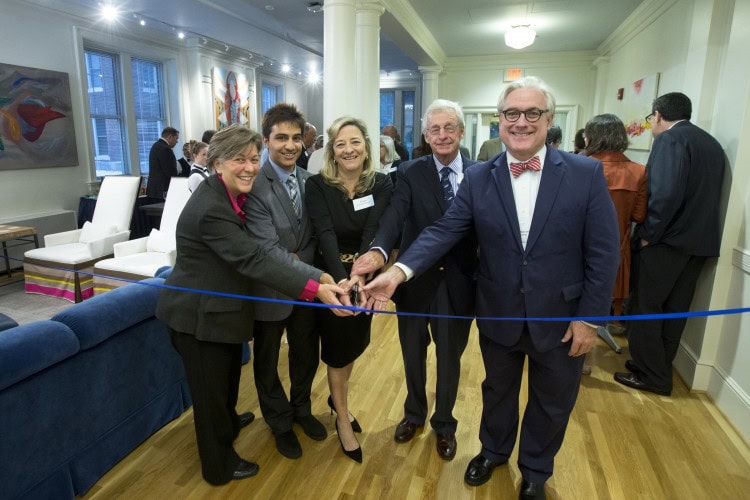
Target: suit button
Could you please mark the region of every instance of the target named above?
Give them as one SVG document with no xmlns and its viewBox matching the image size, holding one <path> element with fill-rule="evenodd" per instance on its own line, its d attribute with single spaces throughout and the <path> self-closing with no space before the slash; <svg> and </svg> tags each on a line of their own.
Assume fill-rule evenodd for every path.
<svg viewBox="0 0 750 500">
<path fill-rule="evenodd" d="M 525 292 L 524 288 L 521 288 L 520 291 L 520 293 L 524 294 Z"/>
<path fill-rule="evenodd" d="M 440 270 L 438 271 L 444 271 L 445 269 L 445 268 L 441 266 L 442 267 L 437 268 Z"/>
<path fill-rule="evenodd" d="M 522 263 L 523 266 L 526 266 L 528 264 L 526 260 L 525 259 Z"/>
</svg>

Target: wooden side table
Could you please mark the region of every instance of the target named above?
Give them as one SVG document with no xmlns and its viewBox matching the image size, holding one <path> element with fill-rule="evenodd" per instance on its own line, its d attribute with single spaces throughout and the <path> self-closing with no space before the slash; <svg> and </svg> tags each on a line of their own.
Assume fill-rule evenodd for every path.
<svg viewBox="0 0 750 500">
<path fill-rule="evenodd" d="M 8 253 L 8 249 L 17 246 L 34 243 L 35 248 L 39 248 L 38 238 L 36 229 L 32 227 L 8 225 L 0 225 L 0 242 L 2 242 L 3 253 L 5 262 L 7 276 L 11 277 L 12 275 Z"/>
</svg>

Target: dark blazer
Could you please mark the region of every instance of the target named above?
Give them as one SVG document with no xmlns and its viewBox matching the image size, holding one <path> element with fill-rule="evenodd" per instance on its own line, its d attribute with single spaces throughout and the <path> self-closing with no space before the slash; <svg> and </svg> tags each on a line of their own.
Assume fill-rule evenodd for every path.
<svg viewBox="0 0 750 500">
<path fill-rule="evenodd" d="M 177 176 L 182 177 L 189 177 L 190 173 L 191 167 L 190 163 L 183 157 L 181 157 L 178 161 L 179 164 L 181 169 L 179 175 Z"/>
<path fill-rule="evenodd" d="M 177 176 L 177 163 L 176 158 L 172 150 L 164 140 L 158 139 L 152 146 L 149 153 L 149 174 L 147 186 L 147 195 L 152 198 L 165 199 L 166 193 L 172 176 Z"/>
<path fill-rule="evenodd" d="M 232 208 L 226 189 L 218 176 L 209 176 L 192 194 L 179 218 L 176 231 L 177 245 L 176 264 L 165 285 L 235 294 L 247 295 L 255 281 L 260 281 L 291 297 L 299 298 L 309 279 L 319 280 L 322 272 L 287 255 L 282 258 L 268 252 L 250 238 L 245 226 Z M 200 340 L 227 343 L 239 343 L 252 339 L 254 308 L 253 301 L 177 290 L 163 289 L 157 307 L 156 316 L 176 331 L 194 335 Z"/>
<path fill-rule="evenodd" d="M 399 260 L 419 274 L 429 269 L 432 263 L 466 235 L 475 230 L 479 244 L 479 261 L 476 314 L 483 317 L 556 317 L 609 315 L 612 288 L 619 263 L 619 240 L 616 214 L 599 161 L 548 148 L 526 249 L 522 245 L 512 186 L 505 153 L 488 162 L 475 165 L 467 170 L 453 203 L 445 216 L 423 232 Z M 537 351 L 544 352 L 559 346 L 568 322 L 527 322 L 532 341 Z M 502 346 L 515 346 L 521 335 L 524 322 L 479 320 L 479 332 Z"/>
<path fill-rule="evenodd" d="M 636 229 L 636 235 L 652 244 L 664 243 L 689 255 L 702 256 L 719 256 L 721 233 L 720 203 L 722 180 L 725 168 L 725 154 L 720 144 L 709 134 L 688 121 L 682 121 L 655 137 L 647 163 L 648 205 L 645 222 Z"/>
<path fill-rule="evenodd" d="M 296 254 L 303 263 L 312 264 L 315 256 L 317 241 L 305 207 L 306 180 L 313 175 L 297 166 L 296 175 L 298 182 L 302 216 L 298 224 L 287 190 L 268 161 L 262 167 L 244 206 L 247 217 L 246 226 L 252 239 L 271 253 L 278 252 L 282 255 Z M 282 304 L 267 302 L 256 302 L 255 307 L 256 319 L 262 321 L 281 321 L 291 314 L 293 306 L 289 304 Z M 258 281 L 254 281 L 250 290 L 250 295 L 287 300 L 295 298 L 280 293 Z"/>
<path fill-rule="evenodd" d="M 307 151 L 307 149 L 303 144 L 301 153 L 296 163 L 297 166 L 304 170 L 307 170 L 310 155 Z"/>
<path fill-rule="evenodd" d="M 408 151 L 404 145 L 400 141 L 398 142 L 394 141 L 394 147 L 402 162 L 408 161 L 410 157 Z"/>
<path fill-rule="evenodd" d="M 378 230 L 371 246 L 381 248 L 389 255 L 403 231 L 399 250 L 402 254 L 412 245 L 422 230 L 443 216 L 446 209 L 439 175 L 432 154 L 399 165 L 395 190 L 388 207 L 379 222 Z M 477 241 L 473 231 L 468 231 L 466 235 L 438 253 L 445 256 L 421 272 L 420 276 L 406 283 L 397 289 L 394 300 L 402 311 L 423 311 L 431 304 L 441 279 L 447 279 L 451 285 L 448 290 L 455 313 L 463 315 L 474 315 L 475 276 L 477 265 Z M 468 167 L 476 163 L 462 155 L 465 175 Z"/>
</svg>

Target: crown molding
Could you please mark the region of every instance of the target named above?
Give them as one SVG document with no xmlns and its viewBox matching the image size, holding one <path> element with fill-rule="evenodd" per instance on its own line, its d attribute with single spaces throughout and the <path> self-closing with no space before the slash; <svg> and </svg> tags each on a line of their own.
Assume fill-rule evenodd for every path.
<svg viewBox="0 0 750 500">
<path fill-rule="evenodd" d="M 525 69 L 543 67 L 547 68 L 554 67 L 564 68 L 573 66 L 590 67 L 596 59 L 598 54 L 594 51 L 570 51 L 568 52 L 546 52 L 542 53 L 504 54 L 464 57 L 455 57 L 447 58 L 444 65 L 445 71 L 458 70 L 471 70 L 482 69 L 495 71 L 498 66 L 517 66 Z"/>
<path fill-rule="evenodd" d="M 653 23 L 681 0 L 644 0 L 610 35 L 596 50 L 600 55 L 607 56 L 618 50 Z"/>
<path fill-rule="evenodd" d="M 421 48 L 432 60 L 441 65 L 446 59 L 446 55 L 435 38 L 412 6 L 408 0 L 381 0 L 387 11 L 404 27 L 408 26 L 408 32 L 414 40 Z"/>
</svg>

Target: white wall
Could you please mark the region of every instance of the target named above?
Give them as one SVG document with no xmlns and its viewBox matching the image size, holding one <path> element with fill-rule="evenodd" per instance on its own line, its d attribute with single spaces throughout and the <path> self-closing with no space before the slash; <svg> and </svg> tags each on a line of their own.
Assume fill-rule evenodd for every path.
<svg viewBox="0 0 750 500">
<path fill-rule="evenodd" d="M 9 64 L 52 70 L 68 73 L 69 77 L 79 165 L 72 167 L 65 167 L 0 171 L 0 218 L 5 219 L 33 215 L 62 209 L 77 210 L 79 197 L 88 193 L 90 155 L 84 139 L 85 115 L 83 109 L 83 95 L 78 74 L 78 66 L 72 23 L 60 17 L 51 18 L 46 11 L 30 7 L 25 7 L 13 2 L 3 2 L 0 18 L 0 31 L 7 43 L 0 44 L 0 61 Z M 41 34 L 45 36 L 35 36 L 31 33 Z"/>
</svg>

